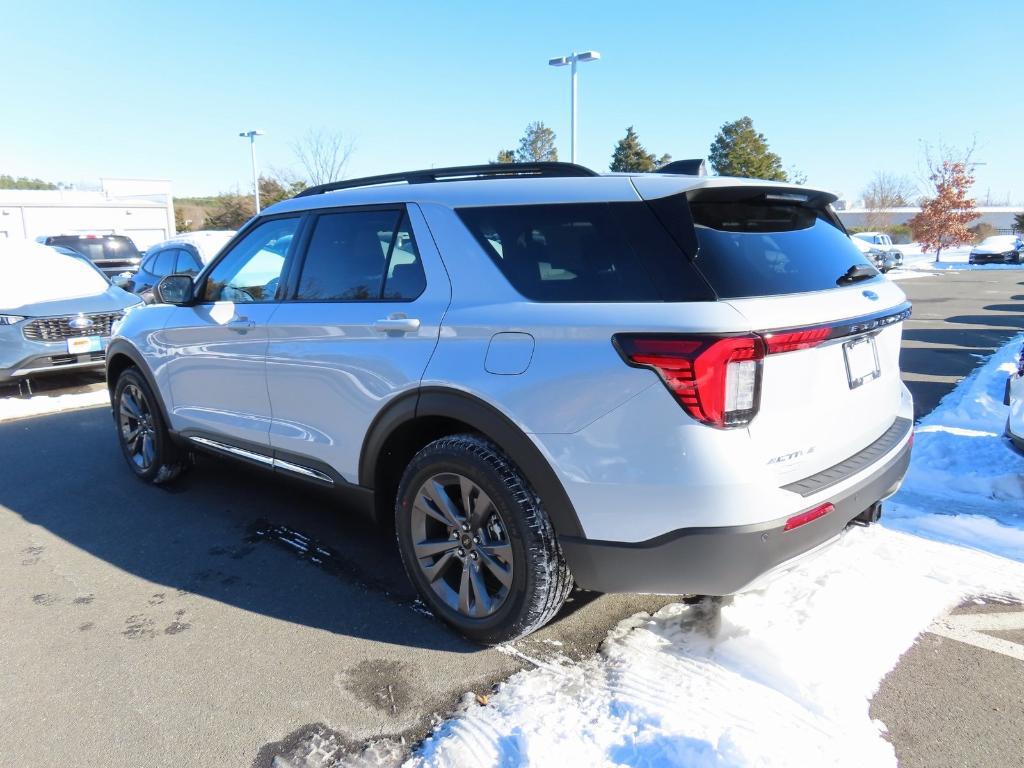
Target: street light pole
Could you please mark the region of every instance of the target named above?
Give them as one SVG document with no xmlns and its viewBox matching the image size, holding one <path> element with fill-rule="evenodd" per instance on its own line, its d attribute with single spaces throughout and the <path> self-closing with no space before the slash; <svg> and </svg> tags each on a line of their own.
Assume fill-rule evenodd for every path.
<svg viewBox="0 0 1024 768">
<path fill-rule="evenodd" d="M 578 83 L 577 62 L 597 61 L 602 57 L 598 51 L 586 51 L 578 54 L 574 52 L 568 56 L 552 59 L 548 62 L 550 66 L 559 67 L 571 64 L 571 146 L 570 150 L 571 162 L 576 163 L 577 125 Z"/>
<path fill-rule="evenodd" d="M 265 132 L 257 129 L 239 133 L 239 137 L 246 137 L 250 139 L 251 159 L 254 190 L 255 212 L 257 214 L 261 212 L 258 182 L 258 175 L 255 146 L 255 137 L 265 135 Z"/>
</svg>

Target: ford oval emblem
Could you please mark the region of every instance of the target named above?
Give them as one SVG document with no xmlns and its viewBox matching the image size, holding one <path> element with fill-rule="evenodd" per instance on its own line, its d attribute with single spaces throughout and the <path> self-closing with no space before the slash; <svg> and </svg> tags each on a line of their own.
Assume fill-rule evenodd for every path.
<svg viewBox="0 0 1024 768">
<path fill-rule="evenodd" d="M 864 290 L 861 294 L 870 300 L 875 301 L 879 300 L 879 296 L 874 292 L 870 290 Z"/>
<path fill-rule="evenodd" d="M 84 330 L 93 327 L 94 321 L 90 318 L 82 316 L 71 318 L 68 322 L 69 327 L 76 330 Z"/>
</svg>

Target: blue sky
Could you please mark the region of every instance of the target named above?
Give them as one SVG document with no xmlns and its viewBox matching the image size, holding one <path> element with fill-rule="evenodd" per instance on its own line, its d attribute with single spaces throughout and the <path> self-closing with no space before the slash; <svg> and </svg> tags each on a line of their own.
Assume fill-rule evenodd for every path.
<svg viewBox="0 0 1024 768">
<path fill-rule="evenodd" d="M 268 132 L 258 143 L 261 165 L 297 168 L 289 143 L 312 126 L 340 130 L 356 141 L 348 176 L 487 161 L 501 148 L 515 146 L 527 122 L 541 119 L 556 130 L 562 159 L 569 155 L 569 70 L 547 67 L 546 59 L 576 50 L 597 49 L 604 59 L 580 66 L 580 163 L 606 170 L 614 144 L 632 123 L 649 150 L 679 158 L 704 156 L 721 123 L 749 114 L 786 165 L 805 172 L 809 182 L 856 198 L 876 169 L 921 178 L 921 143 L 977 144 L 977 192 L 1024 203 L 1024 87 L 1024 2 L 847 2 L 732 3 L 374 2 L 95 2 L 86 3 L 7 3 L 0 31 L 0 172 L 69 181 L 95 181 L 101 176 L 170 178 L 178 195 L 205 194 L 247 187 L 249 176 L 248 146 L 236 133 L 255 126 Z"/>
</svg>

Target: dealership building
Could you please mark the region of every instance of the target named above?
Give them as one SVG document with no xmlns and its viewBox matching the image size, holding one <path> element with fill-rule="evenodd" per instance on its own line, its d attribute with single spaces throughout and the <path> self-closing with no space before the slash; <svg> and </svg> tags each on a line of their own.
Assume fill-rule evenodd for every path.
<svg viewBox="0 0 1024 768">
<path fill-rule="evenodd" d="M 921 211 L 921 207 L 902 207 L 889 209 L 883 212 L 860 208 L 837 209 L 836 213 L 847 228 L 862 228 L 870 226 L 879 226 L 878 222 L 884 221 L 886 226 L 907 224 L 912 217 Z M 1013 234 L 1015 230 L 1015 217 L 1024 212 L 1021 207 L 978 206 L 973 210 L 979 216 L 970 225 L 988 224 L 1001 234 Z"/>
<path fill-rule="evenodd" d="M 99 191 L 86 191 L 69 189 L 53 190 L 0 190 L 0 239 L 35 239 L 42 236 L 65 234 L 116 234 L 129 236 L 140 250 L 173 236 L 175 232 L 171 182 L 164 180 L 102 178 Z"/>
</svg>

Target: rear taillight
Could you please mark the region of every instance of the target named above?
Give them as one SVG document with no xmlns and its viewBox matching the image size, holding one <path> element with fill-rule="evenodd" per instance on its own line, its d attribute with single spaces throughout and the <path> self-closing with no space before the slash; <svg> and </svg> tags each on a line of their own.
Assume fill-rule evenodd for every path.
<svg viewBox="0 0 1024 768">
<path fill-rule="evenodd" d="M 793 331 L 778 332 L 762 334 L 769 354 L 788 352 L 814 347 L 824 341 L 830 336 L 832 329 L 827 327 Z"/>
<path fill-rule="evenodd" d="M 621 334 L 613 337 L 618 349 L 629 364 L 654 370 L 687 413 L 696 420 L 720 428 L 747 425 L 757 412 L 760 386 L 761 361 L 765 353 L 765 343 L 759 336 L 669 336 Z"/>
</svg>

